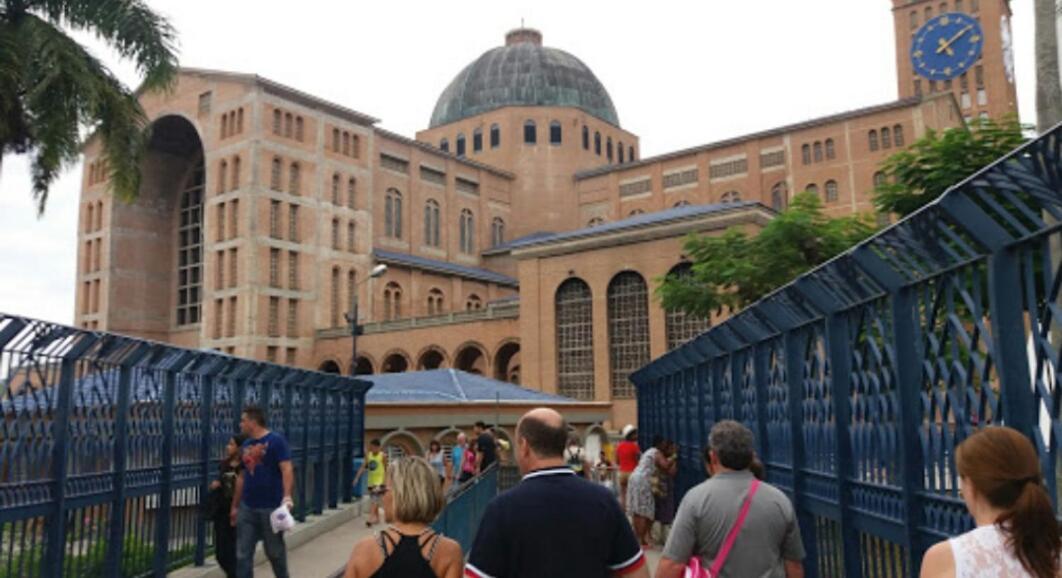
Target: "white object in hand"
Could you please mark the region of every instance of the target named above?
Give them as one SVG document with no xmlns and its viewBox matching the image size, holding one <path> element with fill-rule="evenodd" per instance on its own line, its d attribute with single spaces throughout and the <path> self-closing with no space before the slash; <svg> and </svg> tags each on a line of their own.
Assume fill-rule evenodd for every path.
<svg viewBox="0 0 1062 578">
<path fill-rule="evenodd" d="M 295 525 L 295 521 L 289 510 L 288 504 L 284 503 L 270 514 L 270 521 L 271 527 L 274 533 L 280 533 L 292 529 Z"/>
</svg>

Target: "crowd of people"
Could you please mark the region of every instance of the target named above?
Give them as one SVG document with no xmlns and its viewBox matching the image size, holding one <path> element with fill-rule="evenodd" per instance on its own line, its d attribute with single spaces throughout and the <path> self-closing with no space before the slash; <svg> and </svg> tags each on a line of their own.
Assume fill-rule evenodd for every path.
<svg viewBox="0 0 1062 578">
<path fill-rule="evenodd" d="M 523 481 L 488 504 L 467 557 L 457 543 L 430 528 L 446 504 L 447 492 L 490 467 L 499 458 L 500 442 L 481 421 L 468 438 L 462 433 L 449 454 L 435 441 L 425 457 L 402 457 L 389 463 L 379 440 L 373 440 L 355 479 L 365 476 L 372 506 L 367 523 L 378 524 L 381 514 L 388 526 L 355 544 L 345 571 L 346 578 L 483 578 L 649 576 L 645 554 L 654 522 L 666 532 L 656 578 L 760 576 L 794 578 L 803 576 L 805 552 L 796 511 L 788 496 L 765 481 L 765 466 L 757 459 L 752 431 L 736 421 L 722 421 L 713 426 L 702 458 L 709 479 L 690 489 L 676 506 L 677 444 L 658 437 L 643 454 L 633 425 L 623 428 L 613 462 L 605 451 L 592 461 L 557 411 L 540 407 L 525 414 L 517 424 L 513 453 Z M 1034 446 L 1023 434 L 1005 427 L 987 427 L 965 439 L 955 451 L 961 496 L 977 528 L 927 550 L 921 570 L 922 578 L 1054 578 L 1062 576 L 1062 540 Z M 285 515 L 290 518 L 294 480 L 289 447 L 284 437 L 267 429 L 264 412 L 250 406 L 241 415 L 241 433 L 230 438 L 208 501 L 215 532 L 216 557 L 227 576 L 251 577 L 254 548 L 260 540 L 276 577 L 288 577 L 283 531 Z"/>
</svg>

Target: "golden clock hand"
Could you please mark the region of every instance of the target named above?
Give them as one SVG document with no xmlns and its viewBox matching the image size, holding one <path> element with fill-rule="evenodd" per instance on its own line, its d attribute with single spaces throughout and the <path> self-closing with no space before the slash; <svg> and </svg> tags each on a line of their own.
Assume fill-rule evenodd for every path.
<svg viewBox="0 0 1062 578">
<path fill-rule="evenodd" d="M 952 44 L 972 29 L 973 25 L 968 25 L 948 40 L 940 39 L 939 47 L 936 51 L 938 54 L 947 50 L 949 56 L 954 54 L 950 47 Z"/>
<path fill-rule="evenodd" d="M 947 51 L 948 56 L 953 56 L 954 54 L 953 50 L 949 47 L 948 43 L 945 39 L 941 38 L 938 41 L 939 46 L 935 53 L 939 54 L 943 52 Z"/>
</svg>

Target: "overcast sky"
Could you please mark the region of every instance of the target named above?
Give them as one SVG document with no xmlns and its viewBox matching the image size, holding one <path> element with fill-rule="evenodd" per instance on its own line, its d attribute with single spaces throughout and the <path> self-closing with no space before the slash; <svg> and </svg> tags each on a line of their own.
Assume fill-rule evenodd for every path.
<svg viewBox="0 0 1062 578">
<path fill-rule="evenodd" d="M 544 32 L 544 44 L 574 53 L 596 73 L 611 95 L 623 127 L 639 135 L 643 157 L 815 117 L 894 100 L 897 96 L 891 0 L 765 0 L 684 2 L 577 2 L 572 0 L 425 2 L 342 2 L 318 0 L 150 0 L 178 29 L 182 65 L 258 74 L 382 119 L 381 126 L 408 136 L 427 126 L 437 96 L 460 70 L 486 50 L 502 44 L 505 31 L 525 23 Z M 0 181 L 0 311 L 67 323 L 73 322 L 76 266 L 77 208 L 80 165 L 72 166 L 54 186 L 45 217 L 37 219 L 29 191 L 28 164 L 20 157 L 6 157 Z M 1032 0 L 1012 1 L 1020 114 L 1024 122 L 1035 122 Z M 79 36 L 131 86 L 139 82 L 134 70 L 90 38 Z"/>
</svg>

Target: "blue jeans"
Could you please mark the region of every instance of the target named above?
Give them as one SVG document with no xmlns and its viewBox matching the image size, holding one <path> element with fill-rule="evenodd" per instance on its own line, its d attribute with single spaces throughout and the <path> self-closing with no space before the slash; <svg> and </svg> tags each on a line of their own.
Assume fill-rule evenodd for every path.
<svg viewBox="0 0 1062 578">
<path fill-rule="evenodd" d="M 273 509 L 252 509 L 241 503 L 237 513 L 236 536 L 237 578 L 253 578 L 254 551 L 258 541 L 262 540 L 265 553 L 270 562 L 276 578 L 290 578 L 287 567 L 286 550 L 282 533 L 273 533 L 270 523 L 270 515 Z"/>
</svg>

